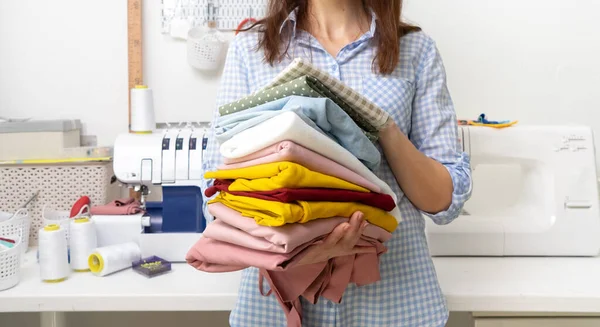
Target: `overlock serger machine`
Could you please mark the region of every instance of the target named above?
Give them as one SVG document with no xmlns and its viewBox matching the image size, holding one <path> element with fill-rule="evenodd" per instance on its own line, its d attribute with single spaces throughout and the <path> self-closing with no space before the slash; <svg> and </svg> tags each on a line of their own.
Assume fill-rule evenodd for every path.
<svg viewBox="0 0 600 327">
<path fill-rule="evenodd" d="M 600 251 L 600 220 L 594 138 L 590 128 L 570 126 L 517 126 L 501 129 L 483 127 L 461 126 L 460 136 L 464 151 L 470 155 L 473 181 L 472 197 L 465 205 L 462 215 L 448 225 L 440 226 L 427 219 L 426 230 L 431 254 L 435 256 L 596 256 Z"/>
<path fill-rule="evenodd" d="M 191 245 L 199 239 L 206 225 L 202 212 L 202 194 L 201 187 L 203 178 L 202 159 L 206 129 L 201 126 L 187 126 L 159 130 L 148 134 L 122 134 L 117 137 L 114 148 L 114 172 L 117 179 L 122 183 L 140 192 L 142 204 L 147 212 L 144 218 L 144 230 L 139 239 L 143 255 L 156 255 L 170 261 L 185 261 L 184 256 Z M 158 202 L 147 201 L 147 197 L 151 189 L 159 187 L 162 192 L 162 201 Z"/>
</svg>

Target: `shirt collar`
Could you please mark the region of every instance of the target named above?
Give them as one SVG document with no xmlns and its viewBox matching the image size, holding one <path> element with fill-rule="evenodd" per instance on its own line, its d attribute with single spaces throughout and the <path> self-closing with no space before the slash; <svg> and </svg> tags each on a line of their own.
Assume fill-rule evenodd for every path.
<svg viewBox="0 0 600 327">
<path fill-rule="evenodd" d="M 292 31 L 291 37 L 293 40 L 296 36 L 297 32 L 297 14 L 298 8 L 293 9 L 288 16 L 281 25 L 279 31 L 281 35 L 284 28 L 288 27 L 291 28 L 291 33 Z M 358 40 L 363 40 L 372 38 L 375 36 L 376 28 L 377 17 L 374 11 L 370 9 L 371 16 L 371 20 L 370 29 Z"/>
<path fill-rule="evenodd" d="M 292 38 L 294 38 L 296 33 L 297 19 L 297 12 L 298 8 L 292 10 L 288 16 L 281 25 L 279 31 L 281 35 L 282 33 L 284 28 L 288 27 L 289 25 L 292 31 Z"/>
</svg>

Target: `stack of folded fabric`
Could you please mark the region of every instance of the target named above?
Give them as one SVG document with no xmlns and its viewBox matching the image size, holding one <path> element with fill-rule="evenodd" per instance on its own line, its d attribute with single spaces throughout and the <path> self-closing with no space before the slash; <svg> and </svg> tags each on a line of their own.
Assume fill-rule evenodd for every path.
<svg viewBox="0 0 600 327">
<path fill-rule="evenodd" d="M 397 199 L 390 187 L 372 173 L 381 162 L 381 155 L 372 142 L 377 131 L 387 119 L 387 114 L 340 82 L 298 59 L 275 80 L 273 85 L 245 98 L 222 107 L 215 128 L 215 136 L 224 162 L 217 170 L 205 173 L 205 178 L 213 181 L 212 186 L 205 190 L 205 195 L 212 198 L 208 203 L 208 210 L 216 220 L 207 226 L 202 238 L 187 253 L 187 263 L 205 272 L 227 272 L 253 267 L 260 268 L 259 286 L 262 292 L 262 283 L 265 278 L 272 289 L 265 295 L 274 294 L 285 311 L 289 326 L 301 326 L 300 296 L 315 304 L 320 296 L 339 303 L 347 284 L 366 285 L 379 281 L 379 256 L 386 252 L 385 242 L 389 240 L 401 219 L 396 203 Z M 357 211 L 362 212 L 368 224 L 352 254 L 306 265 L 298 265 L 304 254 L 312 247 L 322 243 L 335 227 L 345 222 Z"/>
</svg>

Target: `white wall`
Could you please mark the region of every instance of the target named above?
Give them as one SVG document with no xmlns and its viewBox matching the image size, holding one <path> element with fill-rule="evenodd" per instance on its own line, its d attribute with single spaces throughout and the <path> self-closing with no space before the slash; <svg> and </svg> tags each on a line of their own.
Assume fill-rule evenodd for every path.
<svg viewBox="0 0 600 327">
<path fill-rule="evenodd" d="M 172 122 L 189 121 L 211 121 L 220 73 L 207 73 L 191 68 L 187 62 L 187 49 L 185 40 L 177 40 L 161 33 L 161 1 L 155 0 L 143 0 L 144 66 L 145 80 L 154 90 L 157 121 L 168 121 Z M 231 37 L 232 32 L 226 35 Z"/>
<path fill-rule="evenodd" d="M 126 8 L 123 0 L 99 1 L 55 0 L 1 0 L 0 5 L 0 116 L 47 118 L 80 118 L 86 125 L 87 133 L 98 135 L 101 144 L 111 144 L 117 133 L 127 130 L 127 65 Z"/>
<path fill-rule="evenodd" d="M 518 119 L 524 123 L 589 123 L 600 134 L 600 97 L 596 91 L 600 85 L 600 3 L 594 0 L 478 0 L 406 0 L 406 16 L 421 26 L 436 39 L 444 57 L 449 77 L 449 83 L 458 113 L 463 118 L 475 118 L 483 111 L 492 119 Z M 126 9 L 124 0 L 97 1 L 59 0 L 1 0 L 0 5 L 0 116 L 32 116 L 40 118 L 79 118 L 84 121 L 87 133 L 98 135 L 100 144 L 111 144 L 117 134 L 126 131 L 127 105 Z M 185 43 L 160 34 L 160 0 L 145 0 L 144 5 L 144 64 L 145 82 L 154 89 L 158 121 L 210 120 L 219 76 L 208 76 L 187 66 Z"/>
<path fill-rule="evenodd" d="M 1 0 L 0 5 L 0 117 L 33 117 L 41 119 L 60 118 L 80 118 L 85 125 L 85 133 L 97 135 L 100 145 L 111 145 L 117 134 L 127 131 L 127 27 L 126 0 L 99 1 L 57 0 Z M 160 0 L 148 0 L 143 2 L 144 14 L 144 66 L 145 82 L 154 88 L 157 121 L 209 121 L 213 112 L 209 104 L 214 102 L 214 97 L 217 87 L 218 75 L 207 76 L 189 68 L 187 64 L 185 43 L 160 34 Z"/>
<path fill-rule="evenodd" d="M 577 123 L 592 124 L 600 134 L 600 98 L 597 93 L 600 83 L 600 2 L 593 0 L 548 0 L 544 1 L 528 0 L 455 0 L 451 1 L 435 0 L 408 0 L 407 5 L 407 16 L 420 25 L 436 39 L 445 60 L 450 86 L 460 116 L 476 118 L 479 113 L 485 112 L 493 119 L 518 119 L 525 123 Z"/>
</svg>

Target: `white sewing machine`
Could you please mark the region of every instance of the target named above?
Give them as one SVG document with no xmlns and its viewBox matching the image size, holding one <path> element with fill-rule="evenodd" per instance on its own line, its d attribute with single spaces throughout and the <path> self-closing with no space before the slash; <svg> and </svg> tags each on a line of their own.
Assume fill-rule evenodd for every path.
<svg viewBox="0 0 600 327">
<path fill-rule="evenodd" d="M 473 180 L 472 198 L 465 205 L 462 215 L 448 225 L 437 225 L 426 217 L 426 229 L 431 255 L 436 256 L 596 256 L 600 250 L 600 219 L 594 142 L 591 129 L 583 127 L 566 127 L 518 126 L 502 129 L 463 126 L 459 131 L 464 150 L 470 155 Z"/>
<path fill-rule="evenodd" d="M 183 261 L 189 247 L 198 240 L 205 227 L 205 221 L 202 211 L 202 196 L 200 187 L 203 179 L 202 158 L 205 129 L 201 127 L 189 127 L 179 128 L 178 127 L 158 130 L 151 134 L 120 134 L 116 140 L 114 148 L 114 172 L 117 179 L 122 183 L 141 193 L 141 202 L 147 213 L 141 221 L 145 231 L 138 237 L 143 256 L 156 255 L 167 260 L 177 262 Z M 162 202 L 145 201 L 148 191 L 153 186 L 162 189 Z"/>
</svg>

